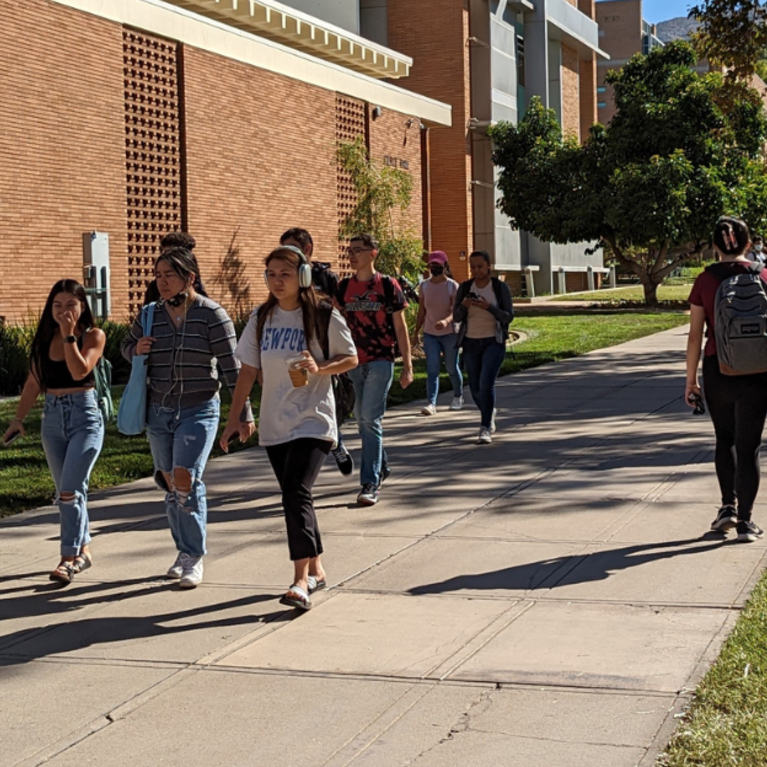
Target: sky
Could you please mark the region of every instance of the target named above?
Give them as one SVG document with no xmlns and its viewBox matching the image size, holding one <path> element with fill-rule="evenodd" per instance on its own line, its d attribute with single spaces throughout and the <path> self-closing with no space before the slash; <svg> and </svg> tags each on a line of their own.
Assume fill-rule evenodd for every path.
<svg viewBox="0 0 767 767">
<path fill-rule="evenodd" d="M 656 23 L 678 17 L 687 15 L 691 6 L 697 4 L 694 0 L 643 0 L 642 5 L 642 13 L 644 18 L 651 23 Z"/>
</svg>

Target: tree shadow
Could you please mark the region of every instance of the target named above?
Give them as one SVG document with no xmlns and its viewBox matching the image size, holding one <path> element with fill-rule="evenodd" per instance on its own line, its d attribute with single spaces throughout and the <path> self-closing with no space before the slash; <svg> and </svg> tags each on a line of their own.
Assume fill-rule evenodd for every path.
<svg viewBox="0 0 767 767">
<path fill-rule="evenodd" d="M 240 246 L 236 242 L 239 231 L 239 227 L 234 231 L 226 252 L 219 262 L 218 270 L 210 282 L 218 289 L 220 303 L 224 304 L 230 311 L 230 315 L 234 317 L 248 316 L 253 308 L 252 303 L 251 290 L 247 275 L 246 263 L 242 257 Z"/>
</svg>

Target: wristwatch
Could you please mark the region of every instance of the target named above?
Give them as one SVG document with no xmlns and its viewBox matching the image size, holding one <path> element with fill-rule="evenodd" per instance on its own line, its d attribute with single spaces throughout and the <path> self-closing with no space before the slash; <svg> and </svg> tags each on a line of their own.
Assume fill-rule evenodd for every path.
<svg viewBox="0 0 767 767">
<path fill-rule="evenodd" d="M 76 343 L 77 339 L 76 335 L 70 334 L 63 339 L 65 343 Z"/>
</svg>

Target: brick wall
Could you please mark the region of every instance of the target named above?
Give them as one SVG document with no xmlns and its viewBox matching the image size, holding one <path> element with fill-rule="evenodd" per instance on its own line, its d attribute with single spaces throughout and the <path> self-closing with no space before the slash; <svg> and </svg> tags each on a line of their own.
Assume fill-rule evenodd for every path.
<svg viewBox="0 0 767 767">
<path fill-rule="evenodd" d="M 468 258 L 460 261 L 459 254 L 463 250 L 467 255 L 472 248 L 473 234 L 471 198 L 469 188 L 471 177 L 471 157 L 467 127 L 470 116 L 470 75 L 468 53 L 469 20 L 466 0 L 420 0 L 417 4 L 410 0 L 388 0 L 388 43 L 390 47 L 412 57 L 414 61 L 410 76 L 397 83 L 403 87 L 450 104 L 453 110 L 451 128 L 432 128 L 429 132 L 431 234 L 430 248 L 444 250 L 450 258 L 451 269 L 458 280 L 466 279 L 468 270 Z"/>
<path fill-rule="evenodd" d="M 562 127 L 564 134 L 574 136 L 579 139 L 581 138 L 581 108 L 579 63 L 577 51 L 563 44 L 561 48 L 562 54 L 561 75 L 562 87 Z"/>
<path fill-rule="evenodd" d="M 369 136 L 369 146 L 371 159 L 377 164 L 392 167 L 396 167 L 408 173 L 413 181 L 411 204 L 404 213 L 397 211 L 394 218 L 396 227 L 402 231 L 410 231 L 414 236 L 423 237 L 423 208 L 421 174 L 421 132 L 417 118 L 407 126 L 411 116 L 384 109 L 382 116 L 370 121 Z"/>
<path fill-rule="evenodd" d="M 336 261 L 335 94 L 187 46 L 184 51 L 188 197 L 188 228 L 198 241 L 197 254 L 210 295 L 235 313 L 248 311 L 267 294 L 263 279 L 264 259 L 277 244 L 284 229 L 301 225 L 312 233 L 317 259 Z"/>
<path fill-rule="evenodd" d="M 0 284 L 0 315 L 12 322 L 24 321 L 30 311 L 39 311 L 54 281 L 66 277 L 83 280 L 82 233 L 92 230 L 109 232 L 113 265 L 125 253 L 125 183 L 122 45 L 121 27 L 43 0 L 27 0 L 23 3 L 0 3 L 0 68 L 3 86 L 0 104 L 0 267 L 4 276 Z M 127 297 L 127 272 L 112 268 L 112 296 L 116 306 L 123 305 Z"/>
</svg>

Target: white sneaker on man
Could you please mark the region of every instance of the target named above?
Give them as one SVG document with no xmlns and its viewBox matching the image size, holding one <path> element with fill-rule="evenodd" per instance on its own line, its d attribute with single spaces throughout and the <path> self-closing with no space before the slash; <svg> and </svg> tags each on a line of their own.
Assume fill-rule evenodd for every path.
<svg viewBox="0 0 767 767">
<path fill-rule="evenodd" d="M 187 555 L 186 559 L 183 566 L 183 570 L 179 584 L 180 588 L 187 589 L 195 588 L 202 582 L 203 576 L 203 557 L 193 557 Z"/>
<path fill-rule="evenodd" d="M 480 427 L 479 434 L 477 444 L 491 444 L 492 442 L 491 429 L 484 427 Z"/>
<path fill-rule="evenodd" d="M 464 400 L 463 396 L 455 396 L 452 401 L 450 407 L 449 405 L 449 410 L 454 411 L 458 411 L 462 409 L 464 404 Z"/>
<path fill-rule="evenodd" d="M 431 415 L 435 415 L 437 411 L 435 405 L 429 403 L 429 404 L 425 405 L 421 410 L 421 414 L 429 416 Z"/>
</svg>

